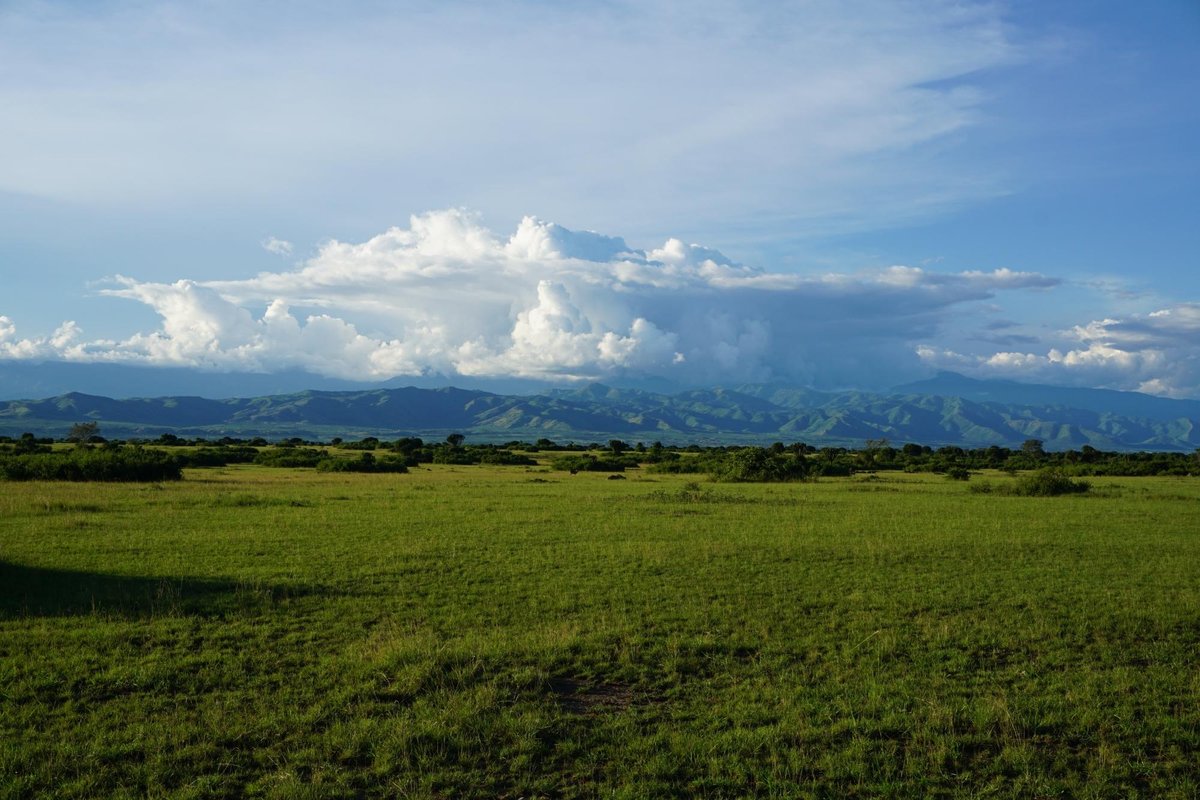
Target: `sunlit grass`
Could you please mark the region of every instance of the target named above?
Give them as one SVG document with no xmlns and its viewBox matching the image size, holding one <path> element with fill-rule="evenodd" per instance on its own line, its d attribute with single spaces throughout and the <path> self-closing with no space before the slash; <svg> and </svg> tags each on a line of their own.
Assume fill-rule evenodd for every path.
<svg viewBox="0 0 1200 800">
<path fill-rule="evenodd" d="M 1195 796 L 1200 787 L 1200 483 L 1187 479 L 1096 479 L 1091 494 L 1048 499 L 979 494 L 938 476 L 901 474 L 785 485 L 713 484 L 631 472 L 625 481 L 523 468 L 423 467 L 407 475 L 344 475 L 250 467 L 189 471 L 183 483 L 157 485 L 31 484 L 0 487 L 0 796 L 286 796 L 543 797 L 760 796 Z"/>
</svg>

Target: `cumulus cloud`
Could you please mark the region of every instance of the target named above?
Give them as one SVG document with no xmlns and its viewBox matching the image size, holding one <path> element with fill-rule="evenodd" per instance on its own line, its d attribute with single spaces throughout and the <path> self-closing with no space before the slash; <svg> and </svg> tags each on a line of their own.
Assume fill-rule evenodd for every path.
<svg viewBox="0 0 1200 800">
<path fill-rule="evenodd" d="M 946 273 L 902 266 L 872 272 L 809 275 L 768 271 L 736 263 L 715 250 L 670 238 L 661 247 L 639 250 L 618 237 L 573 230 L 526 216 L 510 237 L 497 236 L 468 211 L 452 209 L 413 216 L 407 228 L 394 227 L 361 243 L 326 242 L 314 257 L 288 271 L 266 272 L 240 280 L 153 282 L 118 276 L 101 293 L 147 305 L 161 317 L 161 327 L 114 342 L 80 341 L 80 332 L 71 322 L 46 339 L 19 340 L 7 318 L 0 325 L 0 351 L 10 357 L 50 357 L 263 371 L 295 366 L 328 376 L 367 380 L 422 374 L 509 376 L 553 380 L 659 377 L 688 384 L 778 379 L 832 385 L 860 383 L 864 371 L 882 382 L 917 364 L 913 345 L 936 333 L 953 307 L 993 297 L 997 292 L 1047 289 L 1058 282 L 1042 274 L 1004 270 Z"/>
<path fill-rule="evenodd" d="M 74 343 L 82 332 L 78 325 L 73 321 L 65 321 L 49 337 L 42 337 L 19 339 L 14 322 L 8 316 L 0 316 L 0 357 L 14 359 L 35 359 L 71 357 L 77 357 L 81 349 Z"/>
<path fill-rule="evenodd" d="M 1097 320 L 1071 327 L 1059 334 L 1063 344 L 1040 352 L 1003 351 L 981 355 L 970 355 L 926 345 L 918 347 L 919 357 L 929 365 L 962 371 L 976 376 L 1000 376 L 1030 381 L 1105 387 L 1179 397 L 1200 396 L 1200 303 L 1178 303 L 1147 314 Z"/>
</svg>

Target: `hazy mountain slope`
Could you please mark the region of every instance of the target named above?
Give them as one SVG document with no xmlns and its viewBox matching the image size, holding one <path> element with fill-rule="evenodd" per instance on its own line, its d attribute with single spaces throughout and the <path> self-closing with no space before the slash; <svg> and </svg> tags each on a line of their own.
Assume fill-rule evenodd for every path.
<svg viewBox="0 0 1200 800">
<path fill-rule="evenodd" d="M 1165 421 L 1183 417 L 1200 417 L 1200 402 L 1192 400 L 1177 400 L 1133 392 L 1020 383 L 1015 381 L 974 379 L 952 372 L 939 372 L 934 378 L 894 387 L 896 393 L 963 397 L 978 402 L 993 402 L 1007 404 L 1071 408 L 1130 417 Z"/>
<path fill-rule="evenodd" d="M 119 400 L 76 392 L 40 400 L 0 402 L 0 434 L 15 435 L 25 431 L 58 435 L 80 420 L 98 420 L 111 435 L 152 436 L 169 431 L 195 435 L 280 436 L 443 435 L 451 430 L 466 433 L 476 441 L 548 437 L 562 440 L 592 441 L 615 437 L 637 440 L 736 442 L 804 441 L 818 445 L 860 446 L 868 439 L 973 447 L 996 445 L 1015 447 L 1030 438 L 1042 439 L 1050 449 L 1079 448 L 1193 450 L 1200 444 L 1200 414 L 1190 413 L 1199 403 L 1149 398 L 1155 416 L 1131 416 L 1105 410 L 1036 403 L 1020 404 L 923 393 L 879 394 L 860 392 L 827 393 L 775 385 L 750 385 L 666 394 L 592 384 L 578 388 L 531 395 L 505 395 L 472 390 L 403 388 L 342 392 L 313 391 L 227 400 L 181 397 Z M 1119 397 L 1124 407 L 1142 408 L 1142 398 Z M 1077 395 L 1095 407 L 1104 396 Z M 1045 387 L 1035 387 L 1034 397 L 1043 397 Z"/>
</svg>

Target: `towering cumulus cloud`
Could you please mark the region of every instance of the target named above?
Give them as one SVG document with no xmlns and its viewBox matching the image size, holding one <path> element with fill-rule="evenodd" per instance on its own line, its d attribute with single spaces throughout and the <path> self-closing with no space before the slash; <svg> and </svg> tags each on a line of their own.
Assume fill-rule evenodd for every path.
<svg viewBox="0 0 1200 800">
<path fill-rule="evenodd" d="M 367 380 L 419 374 L 520 377 L 549 380 L 656 377 L 685 383 L 780 379 L 822 384 L 861 383 L 865 374 L 879 381 L 901 376 L 918 361 L 915 345 L 935 333 L 952 307 L 1002 291 L 1051 287 L 1057 281 L 1039 274 L 1008 271 L 940 273 L 905 266 L 861 274 L 802 275 L 764 271 L 735 263 L 717 251 L 669 238 L 659 249 L 637 250 L 618 237 L 574 231 L 527 216 L 508 239 L 499 238 L 466 211 L 448 210 L 414 216 L 407 228 L 393 228 L 362 243 L 328 242 L 314 257 L 289 271 L 265 273 L 243 280 L 152 283 L 119 276 L 103 293 L 147 304 L 162 318 L 161 328 L 119 341 L 88 342 L 69 324 L 45 340 L 24 340 L 0 317 L 0 354 L 257 371 L 299 368 L 330 376 Z"/>
</svg>

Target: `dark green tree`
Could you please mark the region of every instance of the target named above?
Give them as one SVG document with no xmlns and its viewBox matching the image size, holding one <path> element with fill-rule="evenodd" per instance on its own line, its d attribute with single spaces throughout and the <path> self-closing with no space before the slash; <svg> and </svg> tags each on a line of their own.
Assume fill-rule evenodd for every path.
<svg viewBox="0 0 1200 800">
<path fill-rule="evenodd" d="M 1045 456 L 1044 446 L 1042 440 L 1033 438 L 1024 441 L 1021 447 L 1021 452 L 1026 455 L 1035 458 L 1040 458 Z"/>
</svg>

